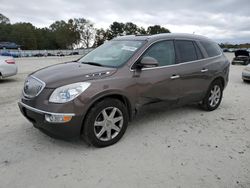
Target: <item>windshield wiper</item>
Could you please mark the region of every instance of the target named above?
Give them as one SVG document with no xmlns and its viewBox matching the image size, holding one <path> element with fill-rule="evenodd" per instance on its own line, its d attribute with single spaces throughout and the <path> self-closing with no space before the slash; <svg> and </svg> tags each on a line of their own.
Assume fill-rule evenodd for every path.
<svg viewBox="0 0 250 188">
<path fill-rule="evenodd" d="M 94 62 L 82 62 L 83 64 L 87 64 L 97 66 L 102 66 L 104 65 Z"/>
</svg>

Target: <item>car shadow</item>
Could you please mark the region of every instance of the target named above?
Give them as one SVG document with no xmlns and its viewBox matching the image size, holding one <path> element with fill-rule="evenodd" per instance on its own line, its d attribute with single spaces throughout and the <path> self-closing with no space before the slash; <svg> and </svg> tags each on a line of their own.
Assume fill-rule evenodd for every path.
<svg viewBox="0 0 250 188">
<path fill-rule="evenodd" d="M 175 114 L 182 115 L 187 115 L 190 113 L 195 113 L 193 112 L 199 113 L 203 113 L 203 110 L 197 105 L 199 104 L 192 104 L 181 106 L 182 105 L 169 106 L 169 104 L 162 102 L 158 103 L 155 103 L 147 105 L 141 108 L 141 109 L 136 115 L 131 124 L 133 125 L 133 122 L 135 122 L 135 124 L 142 124 L 146 123 L 150 121 L 154 122 L 155 120 L 163 116 L 166 117 L 172 117 L 177 115 Z"/>
<path fill-rule="evenodd" d="M 131 123 L 129 125 L 128 129 L 134 129 L 132 128 L 140 129 L 140 127 L 149 122 L 155 123 L 155 120 L 161 118 L 161 117 L 168 118 L 174 117 L 177 115 L 175 114 L 182 115 L 188 115 L 191 113 L 197 112 L 199 113 L 203 113 L 201 109 L 199 108 L 197 104 L 193 104 L 184 106 L 173 106 L 169 107 L 169 105 L 165 103 L 161 102 L 162 103 L 155 103 L 144 106 L 133 119 Z M 33 138 L 33 135 L 35 140 L 39 140 L 45 144 L 52 144 L 55 146 L 63 148 L 67 148 L 67 150 L 92 150 L 99 149 L 86 143 L 83 138 L 79 138 L 68 140 L 57 138 L 52 137 L 48 135 L 42 131 L 37 129 L 33 127 L 33 129 L 38 130 L 36 131 L 31 131 L 33 132 L 32 136 Z M 134 130 L 129 130 L 132 131 Z"/>
<path fill-rule="evenodd" d="M 82 151 L 82 149 L 94 148 L 87 144 L 84 140 L 79 137 L 80 138 L 70 139 L 62 139 L 54 137 L 51 136 L 40 130 L 39 130 L 32 126 L 30 128 L 28 137 L 32 137 L 29 139 L 34 140 L 35 140 L 40 144 L 47 145 L 51 145 L 55 146 L 59 148 L 63 148 L 67 150 L 77 150 Z M 30 125 L 26 125 L 24 126 L 28 126 Z M 35 143 L 32 144 L 36 145 Z"/>
<path fill-rule="evenodd" d="M 9 83 L 15 82 L 19 81 L 15 78 L 3 78 L 5 79 L 0 79 L 0 84 Z"/>
</svg>

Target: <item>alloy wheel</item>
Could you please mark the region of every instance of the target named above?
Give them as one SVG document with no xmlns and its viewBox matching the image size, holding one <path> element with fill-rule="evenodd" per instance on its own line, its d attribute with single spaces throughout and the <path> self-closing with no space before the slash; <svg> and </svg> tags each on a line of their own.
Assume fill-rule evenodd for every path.
<svg viewBox="0 0 250 188">
<path fill-rule="evenodd" d="M 209 97 L 208 101 L 209 99 L 209 104 L 211 107 L 215 107 L 220 101 L 221 95 L 221 88 L 217 85 L 213 85 L 215 86 L 211 89 Z"/>
<path fill-rule="evenodd" d="M 122 128 L 123 124 L 123 115 L 121 111 L 118 108 L 114 107 L 108 107 L 104 109 L 99 113 L 94 122 L 94 131 L 96 138 L 97 138 L 102 141 L 108 141 L 113 139 L 118 135 Z"/>
</svg>

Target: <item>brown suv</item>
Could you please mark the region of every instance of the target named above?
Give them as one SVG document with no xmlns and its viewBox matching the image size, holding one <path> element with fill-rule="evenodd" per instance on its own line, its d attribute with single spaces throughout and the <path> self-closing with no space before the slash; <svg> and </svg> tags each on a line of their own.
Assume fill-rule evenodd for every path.
<svg viewBox="0 0 250 188">
<path fill-rule="evenodd" d="M 76 137 L 82 135 L 86 140 L 89 143 L 99 147 L 107 146 L 115 143 L 122 137 L 127 127 L 128 122 L 138 110 L 142 106 L 149 103 L 161 101 L 165 101 L 166 103 L 182 105 L 195 102 L 200 103 L 203 108 L 209 111 L 216 109 L 220 104 L 222 97 L 223 91 L 227 84 L 229 71 L 229 62 L 226 58 L 217 44 L 207 38 L 201 36 L 184 34 L 159 34 L 150 36 L 129 36 L 119 37 L 108 42 L 97 48 L 75 62 L 69 62 L 48 67 L 35 72 L 29 75 L 24 83 L 23 95 L 19 104 L 20 109 L 24 116 L 34 124 L 34 126 L 48 134 L 59 137 L 68 138 Z"/>
</svg>

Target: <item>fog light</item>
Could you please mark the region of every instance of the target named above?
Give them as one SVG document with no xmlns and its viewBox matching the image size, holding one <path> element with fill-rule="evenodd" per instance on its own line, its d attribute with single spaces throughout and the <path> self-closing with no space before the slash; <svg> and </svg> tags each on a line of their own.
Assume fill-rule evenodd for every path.
<svg viewBox="0 0 250 188">
<path fill-rule="evenodd" d="M 45 117 L 46 121 L 53 123 L 64 123 L 69 122 L 72 118 L 72 116 L 64 115 L 56 115 L 46 114 Z"/>
</svg>

